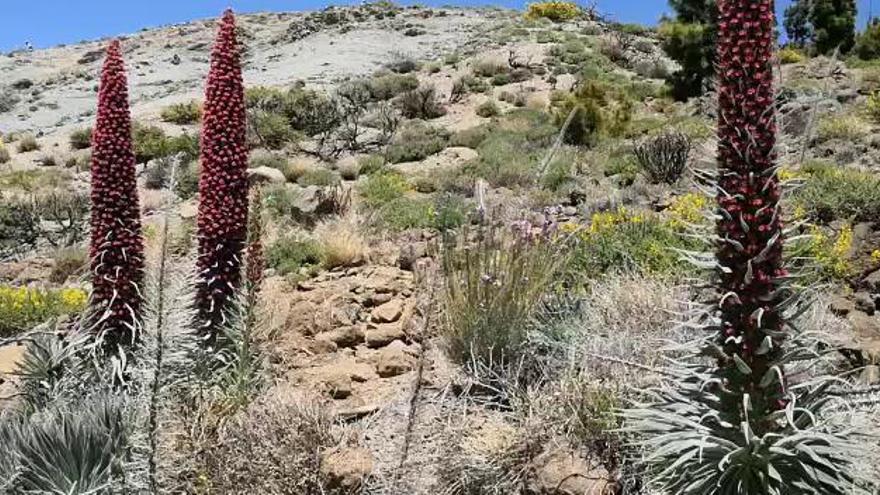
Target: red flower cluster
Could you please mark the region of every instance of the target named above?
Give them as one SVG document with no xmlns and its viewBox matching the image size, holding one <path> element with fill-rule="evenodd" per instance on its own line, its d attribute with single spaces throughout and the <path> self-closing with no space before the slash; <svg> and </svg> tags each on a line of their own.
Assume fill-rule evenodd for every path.
<svg viewBox="0 0 880 495">
<path fill-rule="evenodd" d="M 721 218 L 717 225 L 717 260 L 724 267 L 719 288 L 723 295 L 721 306 L 723 329 L 717 341 L 731 359 L 726 362 L 726 385 L 739 394 L 749 393 L 756 414 L 777 409 L 781 403 L 781 388 L 778 382 L 769 390 L 764 390 L 759 383 L 779 355 L 783 322 L 779 313 L 779 279 L 786 275 L 782 260 L 782 224 L 779 203 L 781 190 L 775 167 L 775 150 L 776 134 L 772 64 L 775 20 L 772 0 L 720 0 L 717 49 L 719 118 L 718 131 L 718 202 Z M 737 366 L 733 356 L 740 358 L 751 370 L 744 374 L 741 364 Z"/>
<path fill-rule="evenodd" d="M 197 265 L 200 273 L 197 298 L 200 317 L 209 345 L 215 340 L 229 302 L 240 285 L 243 253 L 247 237 L 248 193 L 246 131 L 244 92 L 234 14 L 228 9 L 223 16 L 213 50 L 210 71 L 207 82 L 202 121 L 201 148 L 201 172 L 199 186 L 198 233 L 199 256 Z"/>
<path fill-rule="evenodd" d="M 108 48 L 102 72 L 96 122 L 92 139 L 91 182 L 91 236 L 90 253 L 93 289 L 92 297 L 95 331 L 104 344 L 106 352 L 115 352 L 119 346 L 130 346 L 137 342 L 142 297 L 139 288 L 143 278 L 144 254 L 135 172 L 135 158 L 132 147 L 131 126 L 126 75 L 118 41 L 112 41 Z"/>
</svg>

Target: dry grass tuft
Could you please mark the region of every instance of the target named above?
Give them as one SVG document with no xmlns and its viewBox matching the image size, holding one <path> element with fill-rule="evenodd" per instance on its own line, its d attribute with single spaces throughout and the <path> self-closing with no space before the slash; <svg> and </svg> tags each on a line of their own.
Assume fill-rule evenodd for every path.
<svg viewBox="0 0 880 495">
<path fill-rule="evenodd" d="M 303 495 L 326 493 L 319 471 L 321 452 L 338 444 L 331 432 L 333 421 L 326 408 L 309 398 L 288 389 L 275 389 L 269 391 L 243 411 L 234 416 L 220 426 L 216 444 L 206 451 L 207 463 L 206 476 L 214 493 L 255 493 Z"/>
<path fill-rule="evenodd" d="M 357 266 L 367 261 L 369 253 L 369 248 L 367 243 L 360 231 L 360 226 L 355 216 L 349 216 L 332 219 L 321 223 L 315 228 L 314 235 L 319 245 L 324 266 L 330 268 Z"/>
</svg>

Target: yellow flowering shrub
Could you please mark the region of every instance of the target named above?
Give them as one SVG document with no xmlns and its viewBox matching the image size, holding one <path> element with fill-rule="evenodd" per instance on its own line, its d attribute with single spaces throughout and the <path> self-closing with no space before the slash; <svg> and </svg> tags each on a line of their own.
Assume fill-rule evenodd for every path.
<svg viewBox="0 0 880 495">
<path fill-rule="evenodd" d="M 778 50 L 778 58 L 782 64 L 791 64 L 804 62 L 807 58 L 804 52 L 796 48 L 792 47 L 786 47 Z"/>
<path fill-rule="evenodd" d="M 576 18 L 581 15 L 581 9 L 576 3 L 565 1 L 544 1 L 530 4 L 529 3 L 526 14 L 526 18 L 531 19 L 546 18 L 557 22 L 571 20 Z"/>
<path fill-rule="evenodd" d="M 680 229 L 690 224 L 698 224 L 705 220 L 705 213 L 711 202 L 710 198 L 703 194 L 697 193 L 689 193 L 676 197 L 668 209 L 668 213 L 670 217 L 669 223 L 673 228 Z"/>
<path fill-rule="evenodd" d="M 649 212 L 631 211 L 625 208 L 619 208 L 615 210 L 593 214 L 589 223 L 581 226 L 573 223 L 563 224 L 560 229 L 572 243 L 572 270 L 575 276 L 581 278 L 594 278 L 610 272 L 621 271 L 669 272 L 682 267 L 679 261 L 679 255 L 674 249 L 692 249 L 697 248 L 677 232 L 672 222 Z"/>
<path fill-rule="evenodd" d="M 829 235 L 817 227 L 813 227 L 808 248 L 808 252 L 815 260 L 821 272 L 820 275 L 825 278 L 832 278 L 841 279 L 852 275 L 854 269 L 849 255 L 853 244 L 853 231 L 851 225 L 845 224 L 836 237 Z"/>
<path fill-rule="evenodd" d="M 866 109 L 868 113 L 875 122 L 880 122 L 880 91 L 873 91 L 869 96 L 866 103 Z"/>
<path fill-rule="evenodd" d="M 0 286 L 0 337 L 7 337 L 28 330 L 33 327 L 57 316 L 81 312 L 85 308 L 88 296 L 84 290 L 72 288 L 54 289 L 47 289 L 20 287 Z"/>
</svg>

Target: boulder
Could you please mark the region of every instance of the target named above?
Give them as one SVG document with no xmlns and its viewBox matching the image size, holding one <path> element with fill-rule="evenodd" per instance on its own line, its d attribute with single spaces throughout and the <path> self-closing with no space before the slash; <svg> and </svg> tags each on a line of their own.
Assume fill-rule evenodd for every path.
<svg viewBox="0 0 880 495">
<path fill-rule="evenodd" d="M 377 374 L 383 378 L 388 378 L 400 375 L 408 372 L 414 369 L 415 362 L 415 358 L 407 353 L 400 346 L 388 346 L 378 352 L 375 359 Z"/>
<path fill-rule="evenodd" d="M 286 182 L 286 178 L 282 172 L 278 169 L 266 166 L 261 166 L 249 169 L 248 170 L 248 178 L 251 183 L 269 183 L 282 184 Z"/>
<path fill-rule="evenodd" d="M 383 324 L 377 325 L 373 328 L 368 329 L 365 333 L 365 342 L 368 347 L 373 348 L 379 348 L 384 347 L 396 340 L 405 338 L 405 334 L 401 325 L 398 321 L 398 323 Z"/>
<path fill-rule="evenodd" d="M 319 335 L 316 339 L 330 341 L 336 344 L 339 348 L 354 347 L 363 342 L 364 342 L 365 336 L 363 325 L 351 325 L 337 328 Z"/>
<path fill-rule="evenodd" d="M 403 302 L 399 299 L 392 299 L 392 300 L 377 307 L 371 312 L 372 321 L 376 323 L 392 323 L 399 320 L 403 312 Z"/>
</svg>

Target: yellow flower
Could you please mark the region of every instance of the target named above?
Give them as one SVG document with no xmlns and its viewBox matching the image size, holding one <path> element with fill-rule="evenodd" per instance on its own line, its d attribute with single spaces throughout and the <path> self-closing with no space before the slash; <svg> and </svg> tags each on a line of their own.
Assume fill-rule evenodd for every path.
<svg viewBox="0 0 880 495">
<path fill-rule="evenodd" d="M 682 228 L 689 224 L 694 224 L 704 220 L 704 213 L 710 202 L 710 198 L 705 195 L 696 193 L 688 193 L 681 196 L 676 197 L 668 209 L 671 218 L 669 222 L 673 228 Z"/>
<path fill-rule="evenodd" d="M 870 256 L 872 264 L 880 264 L 880 250 L 873 250 Z"/>
</svg>

